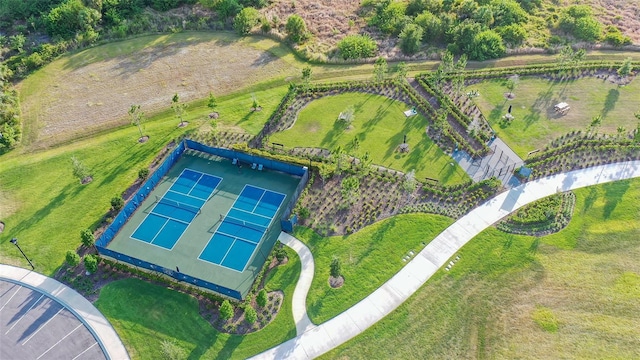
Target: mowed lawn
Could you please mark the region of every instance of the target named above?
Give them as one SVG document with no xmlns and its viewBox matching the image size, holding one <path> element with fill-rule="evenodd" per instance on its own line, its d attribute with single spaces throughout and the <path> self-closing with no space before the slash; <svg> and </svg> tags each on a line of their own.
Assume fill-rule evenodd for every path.
<svg viewBox="0 0 640 360">
<path fill-rule="evenodd" d="M 393 217 L 376 223 L 350 235 L 345 236 L 323 237 L 307 228 L 297 228 L 295 235 L 308 245 L 314 256 L 315 274 L 307 299 L 307 308 L 310 319 L 317 324 L 327 321 L 355 304 L 368 295 L 398 272 L 407 262 L 402 260 L 411 250 L 415 254 L 454 221 L 444 216 L 429 214 L 408 214 Z M 339 258 L 345 283 L 341 288 L 335 289 L 329 286 L 330 265 L 334 257 Z"/>
<path fill-rule="evenodd" d="M 301 110 L 293 128 L 271 135 L 270 141 L 281 143 L 288 147 L 317 147 L 332 150 L 340 146 L 353 156 L 360 157 L 368 151 L 374 164 L 406 172 L 414 170 L 418 179 L 435 178 L 446 184 L 459 183 L 468 179 L 466 173 L 456 165 L 452 172 L 449 163 L 456 163 L 447 155 L 426 135 L 427 119 L 419 115 L 407 118 L 403 113 L 409 106 L 401 102 L 379 95 L 351 92 L 338 95 L 324 97 L 313 101 Z M 351 106 L 355 109 L 355 118 L 349 127 L 337 121 L 339 114 Z M 403 142 L 405 134 L 410 148 L 408 153 L 399 153 L 398 148 Z M 359 146 L 355 150 L 352 145 L 354 138 L 358 138 Z"/>
<path fill-rule="evenodd" d="M 244 336 L 232 335 L 216 331 L 199 313 L 198 300 L 188 295 L 135 279 L 127 279 L 114 282 L 104 287 L 95 305 L 110 321 L 123 341 L 132 359 L 164 359 L 169 357 L 161 351 L 163 343 L 172 343 L 180 352 L 175 359 L 244 359 L 270 348 L 295 336 L 296 331 L 291 308 L 292 295 L 301 270 L 301 265 L 297 255 L 292 249 L 287 249 L 288 263 L 272 270 L 266 282 L 267 291 L 282 290 L 285 295 L 280 312 L 268 326 L 260 331 Z"/>
<path fill-rule="evenodd" d="M 640 179 L 636 179 L 576 190 L 577 200 L 573 218 L 568 227 L 559 233 L 539 238 L 509 235 L 491 228 L 478 235 L 459 252 L 460 259 L 449 273 L 441 269 L 421 289 L 389 316 L 351 341 L 327 354 L 323 358 L 525 358 L 529 359 L 570 358 L 616 358 L 631 359 L 640 357 L 640 262 Z"/>
<path fill-rule="evenodd" d="M 594 117 L 602 116 L 602 124 L 598 132 L 616 135 L 618 127 L 623 127 L 627 133 L 637 128 L 638 121 L 634 116 L 634 112 L 640 111 L 640 81 L 636 79 L 626 86 L 619 86 L 608 81 L 591 77 L 570 81 L 554 81 L 533 77 L 521 77 L 514 91 L 515 96 L 514 100 L 506 100 L 504 94 L 509 92 L 506 87 L 506 80 L 502 79 L 489 80 L 469 86 L 466 90 L 478 90 L 481 95 L 474 100 L 499 136 L 519 155 L 524 157 L 532 150 L 544 148 L 551 140 L 574 130 L 586 130 Z M 554 105 L 560 102 L 567 102 L 572 109 L 563 117 L 555 113 Z M 512 105 L 512 115 L 516 118 L 509 124 L 505 124 L 502 119 L 509 109 Z"/>
</svg>

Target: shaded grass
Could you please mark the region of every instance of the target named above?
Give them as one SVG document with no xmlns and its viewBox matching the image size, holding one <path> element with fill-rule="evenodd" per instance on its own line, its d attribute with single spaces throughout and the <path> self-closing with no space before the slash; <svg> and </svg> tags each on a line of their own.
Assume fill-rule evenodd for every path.
<svg viewBox="0 0 640 360">
<path fill-rule="evenodd" d="M 416 178 L 421 179 L 425 177 L 435 178 L 446 184 L 459 183 L 468 179 L 466 173 L 457 166 L 454 172 L 448 171 L 449 165 L 453 160 L 440 149 L 425 133 L 428 122 L 425 118 L 419 115 L 406 118 L 403 112 L 409 108 L 407 104 L 378 95 L 352 92 L 333 96 L 329 96 L 313 101 L 300 111 L 298 118 L 292 128 L 272 135 L 269 140 L 285 144 L 289 147 L 319 147 L 331 150 L 341 146 L 354 156 L 361 157 L 365 152 L 369 152 L 373 163 L 405 172 L 416 170 Z M 355 119 L 348 128 L 341 122 L 335 122 L 340 113 L 346 110 L 351 105 L 355 110 Z M 407 142 L 410 146 L 409 153 L 401 153 L 396 149 L 403 141 L 404 135 L 407 135 Z M 360 145 L 356 150 L 350 144 L 357 137 Z"/>
<path fill-rule="evenodd" d="M 230 335 L 216 331 L 200 314 L 197 300 L 191 296 L 135 279 L 127 279 L 114 282 L 104 287 L 95 305 L 110 321 L 122 339 L 133 359 L 162 359 L 161 343 L 166 340 L 172 341 L 188 355 L 188 359 L 227 359 L 231 358 L 238 359 L 249 357 L 294 337 L 296 331 L 292 316 L 291 301 L 294 288 L 300 273 L 301 266 L 297 253 L 287 248 L 288 263 L 272 271 L 267 281 L 267 290 L 284 290 L 285 298 L 280 311 L 272 323 L 259 332 L 243 336 Z"/>
<path fill-rule="evenodd" d="M 628 133 L 637 127 L 637 120 L 633 114 L 640 106 L 640 99 L 637 95 L 640 91 L 640 82 L 636 80 L 625 86 L 620 87 L 607 81 L 589 77 L 570 81 L 552 81 L 534 77 L 521 77 L 518 85 L 514 91 L 515 99 L 507 101 L 503 94 L 508 92 L 503 79 L 492 79 L 470 86 L 468 90 L 479 90 L 480 96 L 474 99 L 476 103 L 498 134 L 518 155 L 525 157 L 529 151 L 542 148 L 552 140 L 560 135 L 576 130 L 585 131 L 595 116 L 602 116 L 601 133 L 616 134 L 619 126 L 624 127 Z M 563 101 L 571 105 L 571 110 L 564 116 L 557 115 L 553 109 L 554 105 Z M 511 104 L 515 119 L 509 124 L 505 124 L 502 119 Z"/>
<path fill-rule="evenodd" d="M 640 282 L 640 265 L 637 261 L 640 251 L 640 180 L 627 181 L 625 195 L 605 219 L 607 185 L 577 190 L 576 213 L 568 227 L 559 233 L 541 238 L 505 234 L 493 228 L 487 229 L 461 249 L 459 260 L 449 273 L 441 269 L 416 293 L 389 316 L 346 344 L 327 354 L 323 358 L 617 358 L 638 358 L 640 354 L 640 292 L 635 290 Z M 557 332 L 547 331 L 557 325 Z"/>
<path fill-rule="evenodd" d="M 432 239 L 452 223 L 451 219 L 439 215 L 423 214 L 406 214 L 384 220 L 367 227 L 354 234 L 345 236 L 321 237 L 308 228 L 297 227 L 295 233 L 296 237 L 305 242 L 313 253 L 315 265 L 315 275 L 307 299 L 308 314 L 311 320 L 317 324 L 328 320 L 350 307 L 368 295 L 390 278 L 406 264 L 402 259 L 409 251 L 418 252 Z M 344 285 L 338 289 L 331 288 L 328 284 L 331 261 L 335 255 L 339 258 L 345 280 Z"/>
</svg>

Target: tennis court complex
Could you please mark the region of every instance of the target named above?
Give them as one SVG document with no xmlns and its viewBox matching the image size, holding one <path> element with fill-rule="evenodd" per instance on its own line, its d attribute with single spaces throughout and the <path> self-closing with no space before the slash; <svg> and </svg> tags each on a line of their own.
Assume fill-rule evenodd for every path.
<svg viewBox="0 0 640 360">
<path fill-rule="evenodd" d="M 246 185 L 236 200 L 207 245 L 198 258 L 239 271 L 244 271 L 245 267 L 268 228 L 271 224 L 286 195 L 250 185 Z"/>
<path fill-rule="evenodd" d="M 194 151 L 185 151 L 175 163 L 140 202 L 106 247 L 106 255 L 141 267 L 164 273 L 177 279 L 195 283 L 193 279 L 203 280 L 214 285 L 207 287 L 235 297 L 244 297 L 249 291 L 273 247 L 281 230 L 280 220 L 302 177 L 268 169 L 259 170 L 246 163 L 241 167 L 233 164 L 231 159 Z M 226 292 L 223 288 L 230 289 L 235 293 Z"/>
</svg>

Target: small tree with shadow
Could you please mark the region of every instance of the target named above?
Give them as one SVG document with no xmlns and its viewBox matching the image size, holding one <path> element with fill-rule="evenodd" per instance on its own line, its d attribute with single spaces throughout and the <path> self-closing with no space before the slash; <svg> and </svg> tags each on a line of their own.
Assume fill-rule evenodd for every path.
<svg viewBox="0 0 640 360">
<path fill-rule="evenodd" d="M 74 177 L 78 179 L 83 184 L 88 183 L 87 178 L 88 180 L 91 176 L 90 172 L 84 164 L 74 156 L 72 158 L 71 156 L 72 166 L 72 172 Z"/>
<path fill-rule="evenodd" d="M 386 59 L 385 59 L 381 57 L 377 58 L 374 64 L 374 77 L 377 82 L 382 82 L 385 78 L 388 71 L 388 65 Z"/>
<path fill-rule="evenodd" d="M 94 245 L 95 239 L 94 232 L 89 229 L 85 229 L 80 232 L 80 235 L 82 244 L 86 247 L 90 247 Z"/>
<path fill-rule="evenodd" d="M 72 250 L 68 250 L 66 254 L 65 260 L 68 266 L 73 267 L 77 266 L 80 262 L 80 257 L 76 252 Z"/>
<path fill-rule="evenodd" d="M 118 211 L 123 208 L 124 204 L 124 199 L 122 199 L 122 197 L 118 195 L 112 197 L 110 201 L 111 208 L 115 211 Z"/>
<path fill-rule="evenodd" d="M 280 245 L 281 246 L 277 246 L 275 252 L 275 256 L 278 262 L 278 263 L 282 263 L 286 257 L 286 250 Z"/>
<path fill-rule="evenodd" d="M 163 340 L 161 344 L 161 351 L 163 359 L 170 360 L 179 360 L 184 359 L 188 357 L 184 349 L 180 347 L 173 341 L 167 340 Z"/>
<path fill-rule="evenodd" d="M 506 86 L 509 91 L 508 97 L 511 98 L 513 97 L 513 92 L 517 86 L 519 82 L 519 77 L 517 74 L 511 76 L 507 79 Z"/>
<path fill-rule="evenodd" d="M 85 268 L 88 274 L 96 273 L 98 264 L 98 259 L 96 256 L 89 254 L 84 257 L 84 262 Z"/>
<path fill-rule="evenodd" d="M 138 172 L 138 179 L 140 180 L 144 180 L 149 176 L 150 170 L 147 168 L 140 168 Z"/>
<path fill-rule="evenodd" d="M 180 102 L 180 99 L 178 94 L 176 92 L 172 98 L 172 104 L 171 108 L 173 109 L 176 116 L 180 121 L 179 126 L 185 126 L 186 124 L 184 120 L 184 118 L 187 114 L 186 109 L 187 105 L 183 103 Z"/>
<path fill-rule="evenodd" d="M 262 289 L 257 295 L 256 299 L 256 303 L 257 303 L 259 307 L 263 308 L 266 306 L 267 302 L 267 293 L 265 289 Z"/>
<path fill-rule="evenodd" d="M 244 313 L 245 319 L 246 320 L 248 324 L 252 325 L 256 322 L 257 318 L 257 314 L 255 309 L 250 305 L 248 304 L 245 309 Z"/>
<path fill-rule="evenodd" d="M 142 130 L 142 124 L 145 118 L 144 116 L 144 112 L 141 111 L 141 106 L 139 105 L 132 105 L 128 112 L 129 116 L 131 120 L 131 124 L 137 126 L 140 134 L 140 138 L 141 140 L 144 136 Z"/>
<path fill-rule="evenodd" d="M 224 300 L 221 305 L 219 309 L 219 316 L 221 320 L 226 322 L 228 320 L 232 317 L 234 312 L 234 308 L 232 304 L 227 300 Z"/>
<path fill-rule="evenodd" d="M 331 262 L 330 267 L 330 273 L 331 277 L 335 278 L 339 278 L 342 274 L 341 273 L 341 266 L 339 258 L 334 256 Z"/>
<path fill-rule="evenodd" d="M 633 58 L 629 57 L 625 59 L 625 60 L 617 71 L 618 75 L 624 78 L 625 78 L 630 75 L 633 70 L 632 59 Z"/>
<path fill-rule="evenodd" d="M 406 174 L 405 175 L 402 185 L 403 190 L 409 193 L 411 193 L 416 189 L 417 183 L 416 179 L 415 178 L 415 170 L 412 170 Z"/>
<path fill-rule="evenodd" d="M 337 121 L 342 123 L 346 127 L 348 127 L 355 119 L 355 108 L 352 106 L 348 106 L 346 109 L 339 114 Z"/>
</svg>

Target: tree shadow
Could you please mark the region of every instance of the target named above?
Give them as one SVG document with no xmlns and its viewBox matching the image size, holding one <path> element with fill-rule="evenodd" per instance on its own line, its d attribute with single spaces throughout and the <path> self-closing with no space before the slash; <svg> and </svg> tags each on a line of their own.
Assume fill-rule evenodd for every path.
<svg viewBox="0 0 640 360">
<path fill-rule="evenodd" d="M 599 192 L 597 188 L 597 187 L 593 186 L 589 187 L 589 194 L 586 196 L 583 207 L 581 211 L 583 214 L 592 208 L 593 205 L 598 198 L 599 196 Z"/>
<path fill-rule="evenodd" d="M 552 105 L 554 97 L 553 96 L 553 90 L 556 84 L 551 84 L 547 89 L 538 93 L 538 96 L 530 108 L 530 112 L 524 116 L 523 120 L 525 121 L 525 130 L 532 125 L 540 120 L 542 109 L 549 109 Z"/>
<path fill-rule="evenodd" d="M 230 359 L 234 352 L 247 336 L 230 335 L 227 339 L 222 349 L 220 350 L 215 358 L 217 360 Z M 195 352 L 201 348 L 201 346 L 198 346 L 189 356 L 188 359 L 201 359 L 205 352 L 209 347 L 204 348 L 203 347 L 204 351 Z"/>
<path fill-rule="evenodd" d="M 321 142 L 321 146 L 332 150 L 340 137 L 344 132 L 346 130 L 346 126 L 344 122 L 340 121 L 334 121 L 333 124 L 332 129 L 327 132 L 325 136 Z"/>
<path fill-rule="evenodd" d="M 603 210 L 603 217 L 608 220 L 615 209 L 617 205 L 622 199 L 624 195 L 630 186 L 630 182 L 627 180 L 623 181 L 619 181 L 605 184 L 603 186 L 605 193 L 605 197 L 606 201 Z"/>
<path fill-rule="evenodd" d="M 602 118 L 605 118 L 608 113 L 615 108 L 616 103 L 619 99 L 620 93 L 618 89 L 610 89 L 605 100 L 605 103 L 601 113 Z"/>
</svg>

